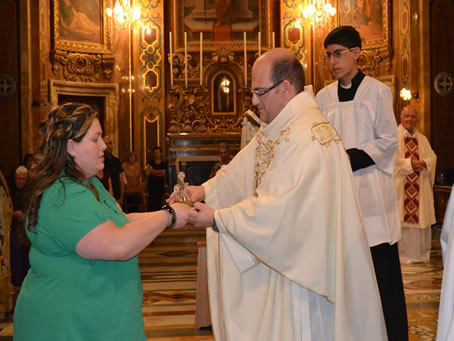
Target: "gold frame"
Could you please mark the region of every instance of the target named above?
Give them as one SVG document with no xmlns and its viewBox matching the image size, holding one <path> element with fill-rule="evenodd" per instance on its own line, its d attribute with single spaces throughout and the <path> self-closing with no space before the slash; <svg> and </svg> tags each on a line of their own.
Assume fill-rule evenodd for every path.
<svg viewBox="0 0 454 341">
<path fill-rule="evenodd" d="M 262 53 L 272 47 L 272 31 L 270 31 L 271 27 L 271 2 L 267 0 L 258 0 L 259 6 L 258 31 L 260 31 L 262 44 L 261 45 Z M 184 0 L 173 0 L 173 25 L 174 39 L 172 43 L 174 47 L 174 52 L 180 52 L 184 51 Z M 241 40 L 227 41 L 203 41 L 203 47 L 204 51 L 215 51 L 221 46 L 222 46 L 232 51 L 242 51 L 244 48 L 244 43 L 242 37 Z M 247 51 L 257 50 L 258 42 L 257 40 L 258 36 L 257 32 L 248 32 L 246 45 Z M 200 46 L 199 35 L 199 31 L 196 31 L 195 37 L 198 38 L 190 41 L 188 36 L 187 50 L 190 52 L 199 51 Z"/>
<path fill-rule="evenodd" d="M 225 70 L 221 70 L 217 72 L 212 75 L 211 80 L 211 85 L 210 87 L 212 91 L 211 92 L 211 111 L 212 115 L 223 115 L 236 116 L 237 114 L 237 84 L 236 79 L 233 74 L 229 71 Z M 217 76 L 223 74 L 225 74 L 229 76 L 232 81 L 233 85 L 233 89 L 232 93 L 233 97 L 233 111 L 227 112 L 221 112 L 215 111 L 215 94 L 214 83 Z"/>
<path fill-rule="evenodd" d="M 53 27 L 53 46 L 56 51 L 103 54 L 108 54 L 112 53 L 112 18 L 107 15 L 106 8 L 112 8 L 112 0 L 98 0 L 103 13 L 102 18 L 101 27 L 100 27 L 102 35 L 101 43 L 96 43 L 68 40 L 62 40 L 60 34 L 60 0 L 53 0 L 53 17 L 52 21 Z"/>
<path fill-rule="evenodd" d="M 383 39 L 369 40 L 362 36 L 361 34 L 361 38 L 363 38 L 362 50 L 381 49 L 379 50 L 384 51 L 390 54 L 391 46 L 390 32 L 391 32 L 389 16 L 390 16 L 389 8 L 390 6 L 390 0 L 385 0 L 380 3 L 382 3 L 382 10 L 383 32 Z M 338 24 L 341 25 L 341 14 L 339 9 L 337 13 Z M 340 9 L 340 5 L 343 0 L 338 0 L 337 4 L 337 8 Z"/>
</svg>

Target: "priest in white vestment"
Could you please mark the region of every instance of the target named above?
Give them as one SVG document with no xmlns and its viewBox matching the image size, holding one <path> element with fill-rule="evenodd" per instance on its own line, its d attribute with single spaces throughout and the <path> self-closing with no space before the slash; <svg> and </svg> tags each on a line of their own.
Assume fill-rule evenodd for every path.
<svg viewBox="0 0 454 341">
<path fill-rule="evenodd" d="M 316 101 L 322 112 L 338 132 L 348 153 L 359 198 L 362 215 L 364 219 L 367 237 L 371 252 L 382 303 L 389 341 L 408 341 L 408 327 L 405 298 L 397 243 L 401 236 L 401 229 L 396 190 L 394 180 L 394 168 L 396 151 L 398 147 L 399 139 L 393 108 L 392 95 L 389 87 L 375 79 L 364 74 L 358 69 L 358 60 L 361 54 L 361 38 L 357 30 L 351 26 L 339 26 L 329 33 L 324 42 L 326 52 L 325 56 L 333 75 L 337 80 L 319 91 L 316 97 Z"/>
<path fill-rule="evenodd" d="M 454 191 L 451 191 L 450 198 L 445 212 L 442 230 L 440 239 L 444 266 L 442 286 L 438 319 L 437 336 L 437 341 L 449 341 L 454 340 L 454 258 Z"/>
<path fill-rule="evenodd" d="M 436 222 L 434 205 L 433 188 L 435 177 L 436 162 L 437 158 L 426 137 L 417 130 L 417 112 L 415 108 L 409 105 L 404 108 L 401 113 L 401 123 L 398 128 L 400 140 L 399 147 L 397 151 L 394 174 L 399 203 L 402 231 L 402 236 L 399 242 L 400 263 L 407 264 L 417 262 L 426 262 L 430 261 L 431 239 L 431 225 Z"/>
<path fill-rule="evenodd" d="M 237 154 L 231 162 L 203 185 L 187 187 L 194 201 L 205 200 L 207 204 L 195 203 L 200 215 L 192 222 L 197 226 L 214 226 L 207 230 L 209 290 L 213 329 L 216 341 L 364 341 L 387 340 L 383 314 L 371 259 L 350 166 L 343 146 L 336 132 L 317 107 L 311 86 L 304 88 L 304 73 L 302 65 L 292 53 L 284 49 L 272 49 L 257 59 L 252 70 L 252 85 L 253 101 L 263 122 L 258 132 L 248 145 Z"/>
</svg>

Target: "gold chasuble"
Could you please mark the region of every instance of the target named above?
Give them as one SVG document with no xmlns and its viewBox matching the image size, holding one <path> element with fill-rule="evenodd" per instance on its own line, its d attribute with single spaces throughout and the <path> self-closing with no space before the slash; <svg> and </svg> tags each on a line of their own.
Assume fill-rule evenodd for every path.
<svg viewBox="0 0 454 341">
<path fill-rule="evenodd" d="M 220 233 L 207 228 L 209 292 L 213 329 L 217 341 L 298 341 L 302 340 L 375 341 L 387 340 L 382 310 L 370 253 L 364 230 L 350 166 L 342 144 L 335 130 L 321 113 L 315 102 L 311 87 L 306 87 L 305 91 L 294 97 L 270 124 L 263 124 L 254 138 L 230 163 L 204 184 L 207 203 L 215 209 L 215 219 Z"/>
</svg>

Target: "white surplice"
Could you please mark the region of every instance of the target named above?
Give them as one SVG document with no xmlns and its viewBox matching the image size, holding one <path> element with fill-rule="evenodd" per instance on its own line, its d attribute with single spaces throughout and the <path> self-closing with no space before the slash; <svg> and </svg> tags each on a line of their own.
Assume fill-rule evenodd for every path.
<svg viewBox="0 0 454 341">
<path fill-rule="evenodd" d="M 217 341 L 301 341 L 330 340 L 343 341 L 386 340 L 386 330 L 372 263 L 351 171 L 344 148 L 336 132 L 320 112 L 315 102 L 311 86 L 294 98 L 269 125 L 263 124 L 256 136 L 235 158 L 212 179 L 203 184 L 206 194 L 206 202 L 215 209 L 215 217 L 220 233 L 207 229 L 209 290 L 213 329 Z"/>
<path fill-rule="evenodd" d="M 354 172 L 354 177 L 357 187 L 362 213 L 364 218 L 369 246 L 374 246 L 384 243 L 394 244 L 401 238 L 401 230 L 396 191 L 393 174 L 394 172 L 395 154 L 398 147 L 399 139 L 393 108 L 391 91 L 386 85 L 373 78 L 365 76 L 360 84 L 353 101 L 340 102 L 338 96 L 338 80 L 319 91 L 315 99 L 322 112 L 333 125 L 341 138 L 346 149 L 355 148 L 363 150 L 371 157 L 375 164 Z"/>
<path fill-rule="evenodd" d="M 437 336 L 437 341 L 449 341 L 454 340 L 454 258 L 454 191 L 451 191 L 450 198 L 445 213 L 443 225 L 440 239 L 444 266 L 440 303 L 438 319 Z"/>
<path fill-rule="evenodd" d="M 434 205 L 433 188 L 435 178 L 436 162 L 437 158 L 430 145 L 426 137 L 415 129 L 414 133 L 412 134 L 400 124 L 398 128 L 399 133 L 400 143 L 396 155 L 395 169 L 394 173 L 400 212 L 402 231 L 402 237 L 399 243 L 399 250 L 400 258 L 402 263 L 408 263 L 414 261 L 424 261 L 429 259 L 430 248 L 431 244 L 430 231 L 431 225 L 436 222 Z M 419 173 L 419 208 L 417 212 L 419 222 L 417 224 L 404 222 L 405 181 L 407 176 L 414 173 L 410 158 L 405 158 L 406 147 L 405 146 L 405 137 L 417 138 L 418 144 L 418 151 L 419 159 L 425 162 L 426 168 Z"/>
</svg>

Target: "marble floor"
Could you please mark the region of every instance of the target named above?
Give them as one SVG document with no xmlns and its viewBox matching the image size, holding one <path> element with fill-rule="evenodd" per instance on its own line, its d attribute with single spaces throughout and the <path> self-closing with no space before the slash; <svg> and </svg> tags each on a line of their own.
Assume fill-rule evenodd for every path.
<svg viewBox="0 0 454 341">
<path fill-rule="evenodd" d="M 174 231 L 164 233 L 140 254 L 139 260 L 142 277 L 144 293 L 143 308 L 147 341 L 202 341 L 215 340 L 210 330 L 199 330 L 194 328 L 195 312 L 197 249 L 197 241 L 204 240 L 204 232 L 200 231 L 189 230 L 187 231 Z M 439 242 L 434 238 L 430 263 L 424 264 L 403 265 L 402 269 L 408 312 L 410 341 L 423 341 L 435 340 L 442 274 L 441 252 Z M 2 317 L 0 321 L 0 341 L 12 340 L 12 317 Z"/>
</svg>

